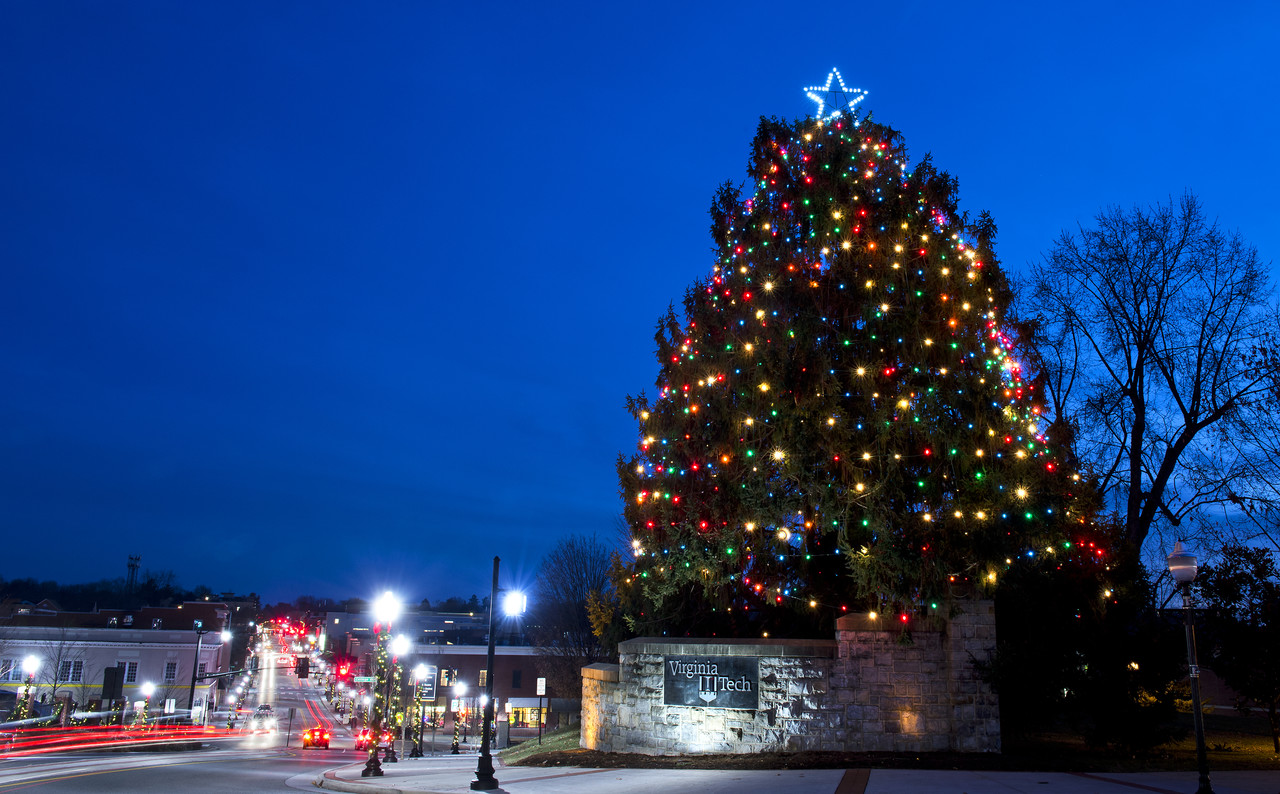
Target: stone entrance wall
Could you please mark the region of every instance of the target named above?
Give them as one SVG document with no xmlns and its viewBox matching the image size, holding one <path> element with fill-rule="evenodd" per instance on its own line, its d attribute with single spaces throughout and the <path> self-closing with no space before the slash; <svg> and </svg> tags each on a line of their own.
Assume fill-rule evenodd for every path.
<svg viewBox="0 0 1280 794">
<path fill-rule="evenodd" d="M 593 665 L 583 669 L 582 746 L 591 749 L 660 755 L 810 750 L 1000 752 L 998 702 L 993 691 L 979 679 L 974 663 L 988 660 L 995 647 L 994 611 L 990 602 L 964 602 L 962 613 L 945 622 L 936 617 L 913 621 L 910 644 L 901 642 L 902 630 L 865 615 L 851 615 L 838 620 L 835 640 L 712 640 L 640 638 L 621 643 L 619 665 Z M 753 710 L 669 704 L 664 696 L 664 672 L 672 657 L 687 659 L 753 657 L 758 663 L 757 701 Z"/>
</svg>

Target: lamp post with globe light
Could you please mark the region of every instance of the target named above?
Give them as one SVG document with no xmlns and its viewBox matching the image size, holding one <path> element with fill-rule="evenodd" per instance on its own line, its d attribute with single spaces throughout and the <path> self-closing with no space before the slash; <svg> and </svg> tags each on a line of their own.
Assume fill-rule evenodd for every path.
<svg viewBox="0 0 1280 794">
<path fill-rule="evenodd" d="M 197 642 L 190 683 L 188 707 L 188 711 L 194 714 L 194 695 L 196 684 L 199 679 L 199 659 L 202 646 L 202 638 L 204 634 L 211 633 L 214 629 L 204 629 L 202 620 L 195 620 L 193 629 L 197 637 Z M 223 629 L 220 633 L 220 639 L 224 645 L 230 641 L 232 635 L 230 631 Z M 207 704 L 202 711 L 202 725 L 210 708 Z"/>
<path fill-rule="evenodd" d="M 1196 737 L 1199 784 L 1196 794 L 1213 794 L 1208 767 L 1199 686 L 1199 670 L 1197 658 L 1192 605 L 1191 585 L 1196 577 L 1198 570 L 1196 557 L 1183 549 L 1182 542 L 1176 541 L 1172 552 L 1167 558 L 1168 568 L 1182 593 L 1185 621 L 1185 630 L 1188 660 L 1188 668 L 1192 698 L 1193 721 Z"/>
<path fill-rule="evenodd" d="M 499 590 L 499 568 L 500 558 L 495 555 L 493 563 L 492 585 L 491 589 L 486 674 L 486 690 L 485 694 L 481 746 L 475 780 L 470 785 L 471 790 L 491 790 L 497 788 L 499 783 L 494 776 L 494 768 L 490 752 L 491 736 L 491 727 L 494 717 L 494 704 L 493 691 L 495 675 L 496 606 Z M 527 602 L 526 598 L 521 592 L 509 591 L 503 599 L 503 609 L 507 616 L 515 616 L 523 613 Z"/>
<path fill-rule="evenodd" d="M 214 690 L 206 700 L 208 705 L 202 714 L 202 725 L 207 725 L 210 715 L 217 703 L 217 695 L 224 685 L 220 682 L 224 679 L 219 679 L 218 685 L 214 687 Z M 220 633 L 220 639 L 223 646 L 228 646 L 233 637 L 232 632 L 224 628 Z M 227 662 L 228 674 L 232 669 L 232 660 L 230 655 L 231 651 L 229 649 Z M 221 648 L 218 655 L 218 671 L 221 672 Z"/>
<path fill-rule="evenodd" d="M 460 754 L 459 739 L 459 726 L 460 708 L 467 689 L 465 682 L 455 680 L 453 687 L 453 728 L 453 738 L 451 748 L 451 754 Z"/>
<path fill-rule="evenodd" d="M 373 603 L 373 615 L 380 628 L 377 641 L 379 646 L 375 651 L 375 658 L 385 656 L 388 650 L 391 624 L 401 613 L 401 604 L 391 592 L 387 591 Z M 376 776 L 384 776 L 378 754 L 378 743 L 384 729 L 383 718 L 375 703 L 369 721 L 371 740 L 369 744 L 369 758 L 361 773 L 361 777 Z M 388 701 L 390 672 L 386 671 L 388 678 Z M 383 712 L 387 710 L 389 703 L 384 705 Z"/>
<path fill-rule="evenodd" d="M 414 701 L 416 720 L 414 735 L 414 745 L 409 758 L 423 758 L 422 743 L 422 738 L 424 715 L 423 702 L 418 696 L 418 688 L 422 686 L 422 681 L 427 677 L 430 671 L 427 665 L 420 663 L 412 670 L 415 682 L 415 692 Z"/>
<path fill-rule="evenodd" d="M 389 642 L 389 647 L 391 655 L 390 662 L 386 669 L 385 708 L 384 733 L 391 736 L 384 757 L 384 762 L 395 763 L 399 760 L 394 747 L 394 720 L 393 691 L 396 675 L 396 660 L 408 652 L 410 645 L 408 638 L 403 635 L 399 635 Z"/>
<path fill-rule="evenodd" d="M 154 683 L 148 681 L 143 683 L 139 690 L 144 699 L 142 708 L 140 712 L 140 722 L 145 727 L 148 719 L 149 705 L 150 700 L 155 691 L 155 687 Z"/>
<path fill-rule="evenodd" d="M 33 711 L 31 700 L 33 696 L 31 691 L 35 676 L 39 669 L 41 664 L 40 658 L 34 655 L 27 655 L 22 662 L 22 668 L 25 683 L 16 719 L 26 719 L 30 717 Z"/>
</svg>

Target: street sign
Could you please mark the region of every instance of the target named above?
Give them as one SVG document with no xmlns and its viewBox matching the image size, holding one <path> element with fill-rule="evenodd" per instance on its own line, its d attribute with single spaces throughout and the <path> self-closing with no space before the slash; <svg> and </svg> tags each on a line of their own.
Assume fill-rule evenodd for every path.
<svg viewBox="0 0 1280 794">
<path fill-rule="evenodd" d="M 431 665 L 425 665 L 425 676 L 418 682 L 417 697 L 420 700 L 434 700 L 436 696 L 435 686 L 436 687 L 437 666 Z"/>
<path fill-rule="evenodd" d="M 546 692 L 546 677 L 540 677 L 536 679 L 536 695 L 540 697 L 545 696 Z"/>
<path fill-rule="evenodd" d="M 376 676 L 355 676 L 352 680 L 357 683 L 372 683 L 376 681 Z"/>
</svg>

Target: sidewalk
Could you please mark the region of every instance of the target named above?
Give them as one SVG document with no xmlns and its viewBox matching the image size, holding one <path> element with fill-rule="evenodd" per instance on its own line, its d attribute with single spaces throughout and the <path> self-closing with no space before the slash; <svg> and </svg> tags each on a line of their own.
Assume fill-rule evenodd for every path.
<svg viewBox="0 0 1280 794">
<path fill-rule="evenodd" d="M 1123 773 L 1050 773 L 941 770 L 705 770 L 502 767 L 494 757 L 500 792 L 520 794 L 596 794 L 604 788 L 611 794 L 742 794 L 746 791 L 766 791 L 770 794 L 1015 794 L 1022 791 L 1043 794 L 1194 794 L 1198 783 L 1195 772 Z M 383 765 L 384 777 L 361 778 L 362 762 L 330 770 L 316 777 L 315 784 L 325 790 L 366 794 L 397 794 L 401 792 L 434 792 L 444 794 L 470 792 L 478 757 L 475 753 L 410 759 Z M 1227 772 L 1211 774 L 1215 794 L 1280 794 L 1280 773 L 1263 771 Z"/>
</svg>

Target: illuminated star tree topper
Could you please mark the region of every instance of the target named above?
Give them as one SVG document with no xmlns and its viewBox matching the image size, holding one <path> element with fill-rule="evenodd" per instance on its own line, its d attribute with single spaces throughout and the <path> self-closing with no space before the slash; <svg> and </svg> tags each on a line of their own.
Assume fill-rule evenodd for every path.
<svg viewBox="0 0 1280 794">
<path fill-rule="evenodd" d="M 817 103 L 817 111 L 814 117 L 821 121 L 827 121 L 837 117 L 852 109 L 866 97 L 868 92 L 858 88 L 851 89 L 846 86 L 838 70 L 834 68 L 829 74 L 824 86 L 805 87 L 806 96 Z M 833 87 L 833 81 L 839 86 Z"/>
</svg>

